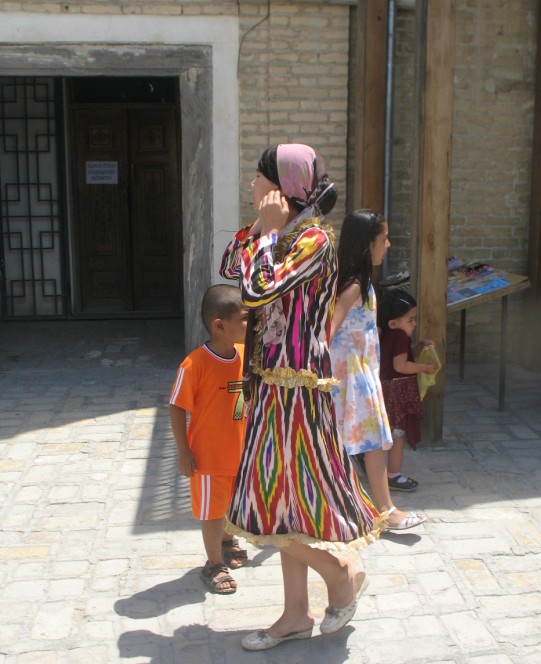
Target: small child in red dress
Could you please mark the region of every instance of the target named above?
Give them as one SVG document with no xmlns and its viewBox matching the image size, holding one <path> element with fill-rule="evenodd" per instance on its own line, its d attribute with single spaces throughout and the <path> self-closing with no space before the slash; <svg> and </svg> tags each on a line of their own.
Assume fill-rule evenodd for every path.
<svg viewBox="0 0 541 664">
<path fill-rule="evenodd" d="M 423 372 L 431 374 L 436 372 L 438 368 L 436 364 L 425 364 L 414 361 L 424 347 L 436 345 L 432 340 L 422 340 L 412 348 L 411 340 L 417 324 L 417 302 L 407 291 L 400 289 L 384 292 L 378 312 L 378 326 L 380 330 L 380 375 L 385 403 L 393 439 L 393 445 L 388 454 L 388 479 L 390 488 L 403 491 L 413 491 L 420 485 L 417 481 L 401 474 L 405 439 L 413 450 L 421 438 L 422 407 L 416 375 Z"/>
</svg>

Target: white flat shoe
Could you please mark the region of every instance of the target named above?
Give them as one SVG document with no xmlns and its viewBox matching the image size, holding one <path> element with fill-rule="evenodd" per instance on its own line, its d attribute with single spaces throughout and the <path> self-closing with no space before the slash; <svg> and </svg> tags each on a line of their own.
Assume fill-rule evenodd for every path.
<svg viewBox="0 0 541 664">
<path fill-rule="evenodd" d="M 354 616 L 361 595 L 369 585 L 369 581 L 365 573 L 360 572 L 359 574 L 364 574 L 364 578 L 361 586 L 352 600 L 346 607 L 341 608 L 327 607 L 325 611 L 325 615 L 320 625 L 320 631 L 324 634 L 328 634 L 336 632 L 343 628 Z"/>
<path fill-rule="evenodd" d="M 290 633 L 282 637 L 274 637 L 264 630 L 258 630 L 247 635 L 241 641 L 243 647 L 248 650 L 266 650 L 274 647 L 285 641 L 299 639 L 306 639 L 311 637 L 313 628 L 308 630 Z"/>
<path fill-rule="evenodd" d="M 423 515 L 417 513 L 413 511 L 407 513 L 405 518 L 401 520 L 398 524 L 393 526 L 387 525 L 387 530 L 402 530 L 412 528 L 422 524 L 427 521 L 427 517 Z M 388 510 L 388 515 L 392 514 L 396 509 L 395 505 Z"/>
</svg>

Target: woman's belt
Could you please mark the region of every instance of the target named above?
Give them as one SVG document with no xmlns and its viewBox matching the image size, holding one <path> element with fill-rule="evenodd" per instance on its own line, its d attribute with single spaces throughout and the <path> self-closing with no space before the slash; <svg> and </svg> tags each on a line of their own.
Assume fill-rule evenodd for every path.
<svg viewBox="0 0 541 664">
<path fill-rule="evenodd" d="M 335 387 L 340 386 L 340 381 L 332 377 L 326 378 L 320 378 L 314 373 L 305 369 L 301 369 L 297 371 L 289 367 L 278 367 L 273 369 L 268 368 L 264 369 L 257 368 L 253 371 L 261 377 L 264 383 L 271 385 L 276 385 L 289 388 L 300 387 L 315 389 L 325 392 L 329 392 Z"/>
</svg>

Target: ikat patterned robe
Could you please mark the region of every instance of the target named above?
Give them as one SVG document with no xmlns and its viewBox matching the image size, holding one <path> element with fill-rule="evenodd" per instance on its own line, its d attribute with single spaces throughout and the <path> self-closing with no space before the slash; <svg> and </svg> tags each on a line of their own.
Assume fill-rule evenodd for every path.
<svg viewBox="0 0 541 664">
<path fill-rule="evenodd" d="M 269 384 L 257 374 L 248 416 L 246 440 L 229 513 L 230 530 L 257 544 L 287 545 L 291 541 L 304 542 L 321 548 L 340 549 L 347 545 L 361 546 L 377 537 L 381 526 L 379 515 L 360 484 L 337 433 L 333 401 L 326 388 Z M 336 256 L 333 241 L 315 218 L 287 226 L 280 236 L 248 237 L 249 228 L 239 231 L 225 251 L 221 271 L 223 277 L 240 280 L 243 301 L 248 308 L 258 308 L 262 326 L 259 363 L 262 373 L 276 374 L 276 369 L 308 370 L 323 386 L 332 375 L 328 341 L 336 293 Z"/>
</svg>

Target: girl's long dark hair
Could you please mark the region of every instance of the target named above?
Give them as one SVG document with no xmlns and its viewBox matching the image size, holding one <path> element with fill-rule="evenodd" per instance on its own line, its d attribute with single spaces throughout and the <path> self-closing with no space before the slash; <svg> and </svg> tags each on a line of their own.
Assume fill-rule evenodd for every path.
<svg viewBox="0 0 541 664">
<path fill-rule="evenodd" d="M 384 229 L 385 220 L 383 216 L 369 209 L 354 210 L 346 216 L 342 226 L 338 250 L 338 295 L 354 282 L 358 282 L 361 289 L 361 296 L 363 305 L 367 301 L 371 281 L 372 269 L 372 262 L 370 245 Z"/>
</svg>

